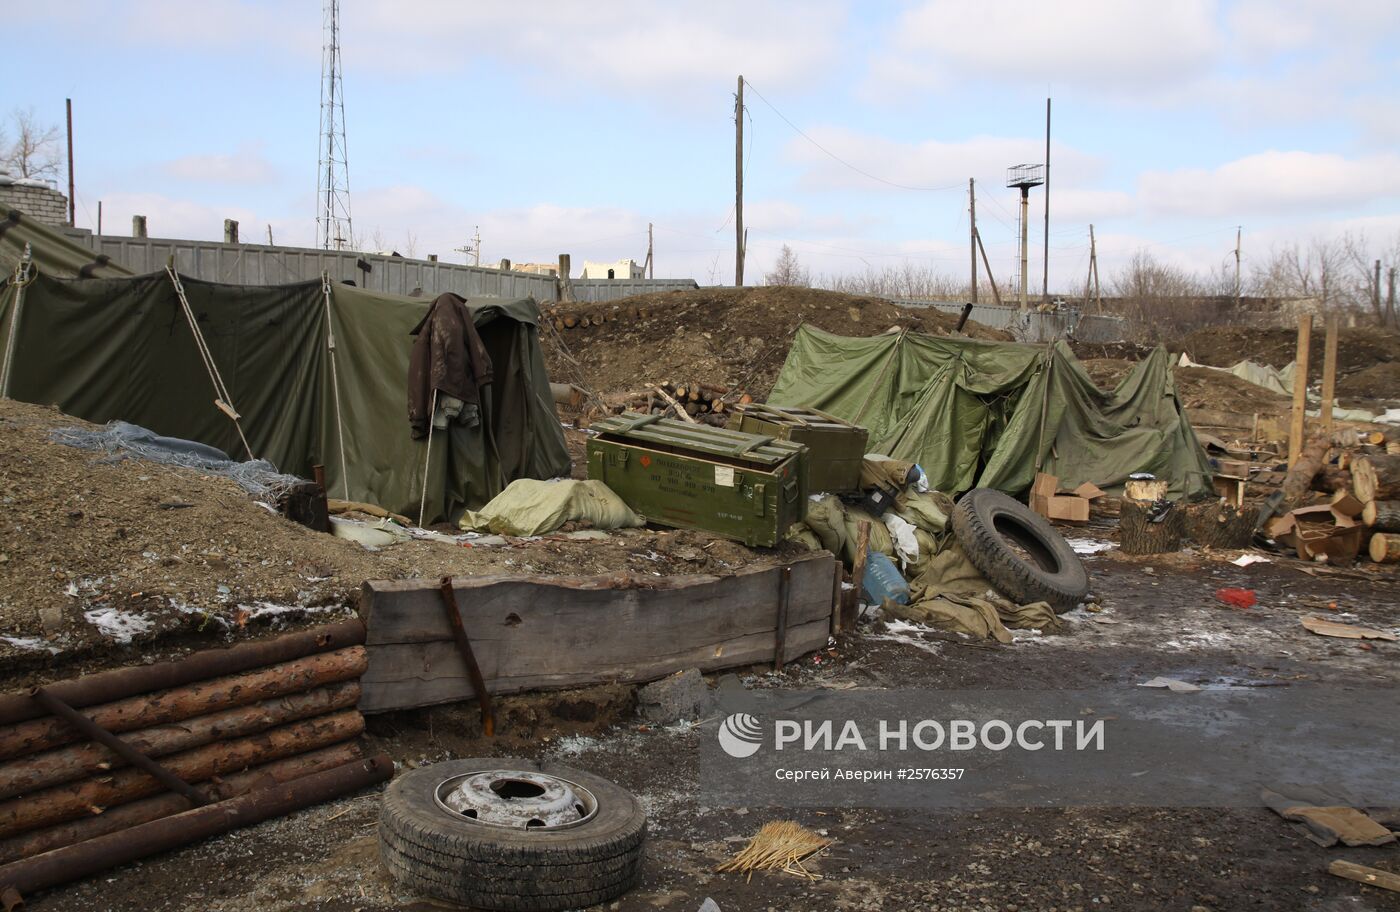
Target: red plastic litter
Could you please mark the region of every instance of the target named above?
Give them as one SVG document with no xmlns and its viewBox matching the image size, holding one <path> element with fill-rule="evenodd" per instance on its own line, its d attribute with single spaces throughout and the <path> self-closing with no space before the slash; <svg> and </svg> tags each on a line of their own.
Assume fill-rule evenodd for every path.
<svg viewBox="0 0 1400 912">
<path fill-rule="evenodd" d="M 1257 603 L 1255 591 L 1250 589 L 1234 588 L 1223 588 L 1216 590 L 1215 595 L 1218 600 L 1234 607 L 1242 609 L 1250 608 Z"/>
</svg>

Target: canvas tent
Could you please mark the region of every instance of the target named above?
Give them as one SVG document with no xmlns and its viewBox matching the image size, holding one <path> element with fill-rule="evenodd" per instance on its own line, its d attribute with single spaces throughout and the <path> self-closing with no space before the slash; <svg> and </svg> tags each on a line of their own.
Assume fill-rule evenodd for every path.
<svg viewBox="0 0 1400 912">
<path fill-rule="evenodd" d="M 1017 496 L 1029 488 L 1038 469 L 1050 473 L 1072 487 L 1088 480 L 1108 490 L 1120 486 L 1131 472 L 1146 471 L 1168 480 L 1175 495 L 1210 491 L 1212 472 L 1176 397 L 1168 353 L 1159 347 L 1110 391 L 1099 390 L 1063 342 L 1040 345 L 933 336 L 907 331 L 863 338 L 837 336 L 805 324 L 799 330 L 768 401 L 780 405 L 814 407 L 869 428 L 871 452 L 920 463 L 934 488 L 949 492 L 989 486 Z"/>
<path fill-rule="evenodd" d="M 54 406 L 95 423 L 121 418 L 165 435 L 198 440 L 244 459 L 240 426 L 254 455 L 289 473 L 309 477 L 312 465 L 324 465 L 330 496 L 368 502 L 417 518 L 421 497 L 427 504 L 423 522 L 457 518 L 465 509 L 482 506 L 514 478 L 567 476 L 570 465 L 538 341 L 538 310 L 533 300 L 473 299 L 467 305 L 493 363 L 493 381 L 482 403 L 482 420 L 475 428 L 457 424 L 434 434 L 431 442 L 410 439 L 406 384 L 413 331 L 431 302 L 316 281 L 277 286 L 233 286 L 179 277 L 202 338 L 240 419 L 237 425 L 214 405 L 215 387 L 169 273 L 99 278 L 63 278 L 50 273 L 43 263 L 76 265 L 72 255 L 58 259 L 47 244 L 24 283 L 9 279 L 0 295 L 0 353 L 9 352 L 8 396 Z M 13 239 L 0 235 L 0 252 L 14 262 Z M 28 239 L 37 252 L 44 240 L 42 229 Z"/>
</svg>

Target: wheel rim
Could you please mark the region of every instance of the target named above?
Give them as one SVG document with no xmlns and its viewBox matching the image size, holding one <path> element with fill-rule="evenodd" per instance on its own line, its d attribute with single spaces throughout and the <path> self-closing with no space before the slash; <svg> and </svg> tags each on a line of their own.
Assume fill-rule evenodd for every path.
<svg viewBox="0 0 1400 912">
<path fill-rule="evenodd" d="M 1062 570 L 1061 563 L 1050 547 L 1014 514 L 1003 512 L 996 512 L 992 519 L 993 530 L 1007 541 L 1011 551 L 1024 561 L 1038 567 L 1042 571 L 1057 576 Z"/>
<path fill-rule="evenodd" d="M 434 797 L 439 808 L 452 817 L 467 824 L 530 831 L 550 831 L 577 826 L 592 818 L 598 811 L 597 799 L 587 788 L 568 780 L 534 771 L 500 770 L 480 770 L 444 779 L 435 790 Z"/>
</svg>

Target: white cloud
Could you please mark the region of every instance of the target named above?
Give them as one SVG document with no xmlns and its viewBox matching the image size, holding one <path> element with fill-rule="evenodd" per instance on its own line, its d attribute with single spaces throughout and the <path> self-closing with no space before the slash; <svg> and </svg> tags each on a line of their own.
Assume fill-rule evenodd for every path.
<svg viewBox="0 0 1400 912">
<path fill-rule="evenodd" d="M 1042 162 L 1044 155 L 1044 139 L 982 136 L 951 142 L 932 140 L 910 143 L 836 127 L 821 127 L 806 131 L 819 145 L 860 171 L 841 163 L 800 137 L 791 140 L 785 150 L 790 159 L 808 166 L 800 182 L 807 189 L 899 189 L 881 181 L 915 188 L 965 190 L 968 176 L 976 177 L 983 192 L 996 192 L 995 188 L 1004 188 L 1005 168 L 1023 162 Z M 1052 145 L 1053 180 L 1075 185 L 1097 176 L 1104 168 L 1100 159 L 1055 141 Z"/>
<path fill-rule="evenodd" d="M 878 64 L 875 79 L 929 85 L 967 79 L 1081 85 L 1108 92 L 1159 88 L 1164 80 L 1188 78 L 1210 64 L 1219 52 L 1220 40 L 1212 0 L 1180 0 L 1168 4 L 1155 0 L 1004 0 L 994 3 L 968 3 L 961 0 L 926 0 L 901 16 L 890 40 L 897 59 Z"/>
<path fill-rule="evenodd" d="M 1144 207 L 1159 214 L 1205 217 L 1240 217 L 1334 210 L 1400 196 L 1400 156 L 1386 154 L 1350 159 L 1338 154 L 1271 150 L 1231 161 L 1212 169 L 1187 169 L 1143 172 L 1138 183 Z"/>
<path fill-rule="evenodd" d="M 580 3 L 575 0 L 539 0 L 527 6 L 502 0 L 466 4 L 451 0 L 424 0 L 411 6 L 387 0 L 348 3 L 344 15 L 348 42 L 361 35 L 353 58 L 386 72 L 457 71 L 484 54 L 547 80 L 564 79 L 619 89 L 630 95 L 664 96 L 673 101 L 675 93 L 710 92 L 716 83 L 732 85 L 740 72 L 762 85 L 780 87 L 803 85 L 820 74 L 837 50 L 846 5 L 836 0 L 784 0 L 757 4 L 740 0 L 686 0 L 658 5 L 650 0 L 618 0 L 605 4 Z"/>
<path fill-rule="evenodd" d="M 208 183 L 244 185 L 258 185 L 270 183 L 276 178 L 276 169 L 261 153 L 261 144 L 252 145 L 244 144 L 234 153 L 194 154 L 168 161 L 161 165 L 161 171 L 168 177 L 184 181 Z"/>
</svg>

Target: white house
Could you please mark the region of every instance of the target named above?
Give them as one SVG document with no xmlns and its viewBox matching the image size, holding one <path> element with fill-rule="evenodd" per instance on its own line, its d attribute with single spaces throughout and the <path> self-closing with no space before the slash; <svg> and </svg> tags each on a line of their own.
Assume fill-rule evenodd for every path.
<svg viewBox="0 0 1400 912">
<path fill-rule="evenodd" d="M 596 263 L 589 261 L 585 261 L 583 269 L 583 279 L 645 279 L 643 268 L 630 259 L 609 263 Z"/>
</svg>

